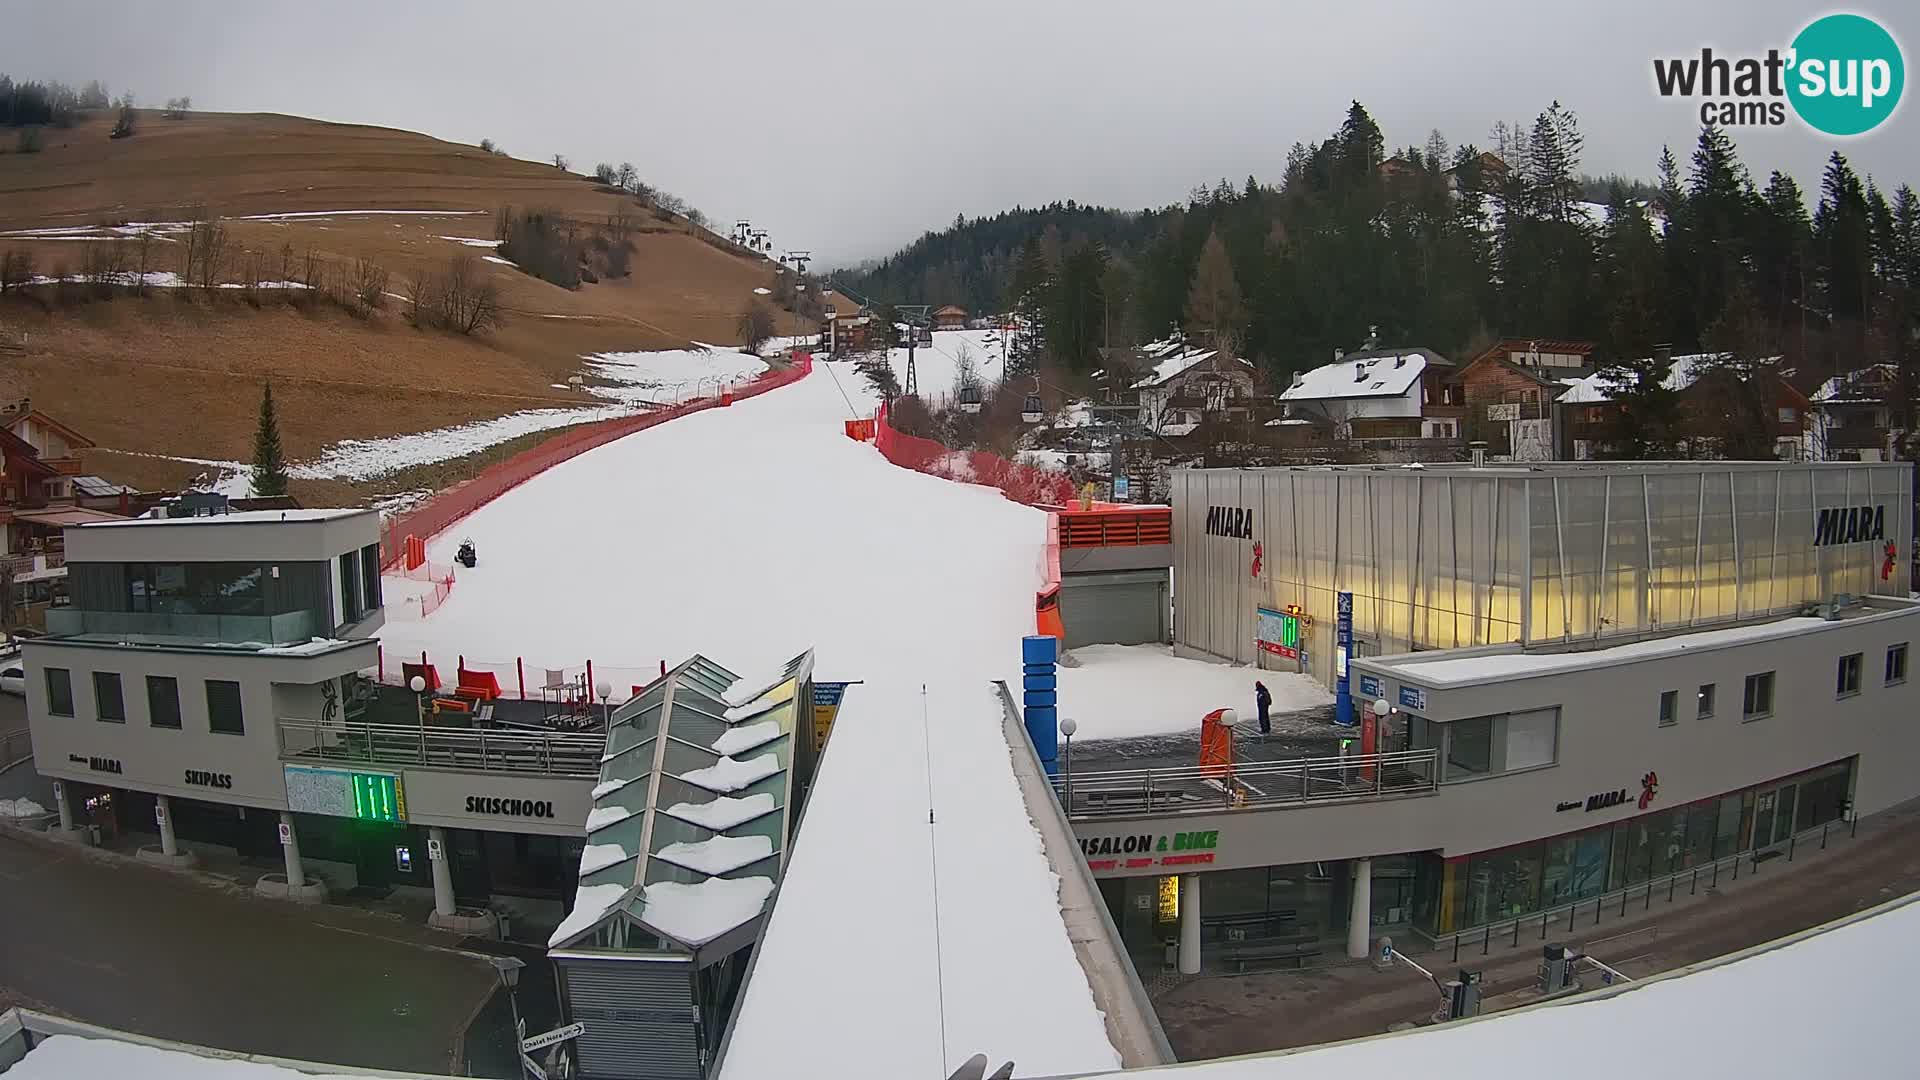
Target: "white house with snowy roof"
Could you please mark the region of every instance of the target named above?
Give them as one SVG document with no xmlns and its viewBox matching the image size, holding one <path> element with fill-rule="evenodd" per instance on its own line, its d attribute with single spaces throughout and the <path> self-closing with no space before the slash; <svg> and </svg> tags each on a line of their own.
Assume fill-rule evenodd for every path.
<svg viewBox="0 0 1920 1080">
<path fill-rule="evenodd" d="M 1425 421 L 1429 405 L 1446 402 L 1444 385 L 1454 366 L 1438 353 L 1422 348 L 1380 349 L 1344 355 L 1331 363 L 1295 375 L 1290 386 L 1279 395 L 1289 417 L 1326 422 L 1342 437 L 1381 437 L 1429 438 L 1457 436 L 1458 430 L 1438 430 L 1438 423 L 1457 424 L 1453 419 Z"/>
<path fill-rule="evenodd" d="M 1895 460 L 1892 402 L 1898 399 L 1898 371 L 1891 365 L 1880 363 L 1829 378 L 1810 395 L 1811 411 L 1808 433 L 1811 454 L 1815 460 L 1884 461 Z"/>
<path fill-rule="evenodd" d="M 1250 361 L 1221 354 L 1217 350 L 1189 345 L 1176 337 L 1141 346 L 1137 355 L 1151 367 L 1129 387 L 1137 396 L 1137 420 L 1143 427 L 1160 435 L 1175 436 L 1191 434 L 1207 413 L 1226 413 L 1247 408 L 1255 394 L 1255 367 Z"/>
<path fill-rule="evenodd" d="M 1589 460 L 1598 456 L 1607 433 L 1615 398 L 1638 379 L 1631 369 L 1608 368 L 1580 378 L 1561 379 L 1566 388 L 1555 401 L 1567 411 L 1574 460 Z M 1825 460 L 1817 424 L 1810 415 L 1809 399 L 1774 373 L 1774 455 L 1782 461 Z M 1661 386 L 1697 403 L 1710 399 L 1716 391 L 1713 385 L 1700 385 L 1719 369 L 1724 377 L 1727 353 L 1703 353 L 1672 356 Z M 1777 372 L 1781 357 L 1775 356 L 1760 360 L 1752 370 Z M 1647 364 L 1656 358 L 1645 358 L 1636 363 Z"/>
</svg>

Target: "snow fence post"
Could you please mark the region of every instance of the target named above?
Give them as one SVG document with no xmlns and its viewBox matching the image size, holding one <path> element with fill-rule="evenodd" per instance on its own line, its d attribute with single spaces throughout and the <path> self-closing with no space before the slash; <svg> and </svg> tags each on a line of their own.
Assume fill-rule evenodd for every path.
<svg viewBox="0 0 1920 1080">
<path fill-rule="evenodd" d="M 1058 776 L 1057 701 L 1057 679 L 1055 668 L 1058 656 L 1059 639 L 1046 635 L 1029 635 L 1022 639 L 1024 721 L 1030 739 L 1049 778 Z"/>
<path fill-rule="evenodd" d="M 516 672 L 518 687 L 519 699 L 525 701 L 525 696 L 523 657 L 516 656 Z"/>
</svg>

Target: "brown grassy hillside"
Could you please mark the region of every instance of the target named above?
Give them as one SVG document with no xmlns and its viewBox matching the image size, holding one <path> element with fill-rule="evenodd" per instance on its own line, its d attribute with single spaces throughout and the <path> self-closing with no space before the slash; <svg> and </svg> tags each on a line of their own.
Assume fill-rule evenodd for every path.
<svg viewBox="0 0 1920 1080">
<path fill-rule="evenodd" d="M 504 265 L 481 264 L 499 288 L 508 320 L 498 332 L 476 338 L 416 329 L 401 316 L 399 300 L 363 319 L 324 305 L 297 309 L 268 294 L 256 310 L 236 295 L 158 289 L 150 297 L 92 301 L 48 287 L 0 299 L 0 331 L 26 334 L 25 355 L 0 355 L 0 369 L 41 405 L 110 449 L 206 458 L 245 458 L 260 382 L 274 380 L 286 447 L 296 459 L 340 439 L 407 432 L 578 400 L 553 386 L 575 370 L 581 353 L 733 343 L 739 314 L 774 277 L 774 264 L 703 240 L 683 218 L 661 219 L 633 198 L 545 165 L 498 156 L 415 133 L 270 115 L 198 114 L 174 121 L 149 111 L 134 138 L 110 141 L 105 117 L 46 135 L 43 153 L 0 155 L 0 231 L 186 219 L 197 208 L 228 218 L 233 241 L 277 271 L 285 249 L 342 264 L 368 258 L 387 269 L 396 295 L 414 274 L 443 268 L 451 255 L 488 253 L 442 237 L 493 238 L 493 214 L 500 206 L 549 207 L 591 222 L 621 211 L 636 218 L 631 276 L 567 291 Z M 90 241 L 0 237 L 0 249 L 29 251 L 41 275 L 82 269 Z M 242 216 L 358 209 L 444 211 L 440 214 L 231 221 Z M 93 466 L 134 483 L 147 482 L 155 467 L 103 453 Z M 181 244 L 156 244 L 153 270 L 178 270 Z M 788 316 L 780 332 L 799 332 L 800 323 Z"/>
</svg>

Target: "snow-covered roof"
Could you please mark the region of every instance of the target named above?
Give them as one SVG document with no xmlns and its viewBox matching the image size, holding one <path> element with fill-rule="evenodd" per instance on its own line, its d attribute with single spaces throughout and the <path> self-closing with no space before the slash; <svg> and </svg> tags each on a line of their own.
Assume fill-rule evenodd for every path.
<svg viewBox="0 0 1920 1080">
<path fill-rule="evenodd" d="M 1597 404 L 1609 401 L 1624 387 L 1637 381 L 1637 376 L 1629 369 L 1603 369 L 1583 378 L 1571 378 L 1559 380 L 1569 388 L 1555 399 L 1560 404 Z M 1661 384 L 1668 390 L 1678 392 L 1690 387 L 1715 364 L 1722 362 L 1729 356 L 1725 353 L 1678 354 L 1671 358 L 1671 365 Z M 1776 363 L 1782 358 L 1775 356 L 1762 363 Z M 1651 358 L 1642 358 L 1638 363 L 1649 363 Z"/>
<path fill-rule="evenodd" d="M 1898 376 L 1892 365 L 1874 365 L 1829 378 L 1810 396 L 1810 402 L 1819 405 L 1865 403 L 1877 403 L 1883 398 L 1870 384 L 1890 382 Z"/>
<path fill-rule="evenodd" d="M 1297 375 L 1292 385 L 1279 395 L 1282 400 L 1305 401 L 1399 396 L 1408 392 L 1428 366 L 1428 355 L 1419 349 L 1351 356 Z"/>
<path fill-rule="evenodd" d="M 795 735 L 811 722 L 811 652 L 747 680 L 698 655 L 660 678 L 612 713 L 601 774 L 586 823 L 588 842 L 581 859 L 573 909 L 549 940 L 549 947 L 690 954 L 703 966 L 748 943 L 733 934 L 756 923 L 774 890 L 785 856 Z M 727 703 L 738 700 L 756 706 L 750 722 L 735 723 Z M 706 956 L 702 947 L 725 936 L 727 944 Z"/>
<path fill-rule="evenodd" d="M 375 514 L 374 510 L 363 508 L 313 508 L 307 509 L 264 510 L 239 511 L 205 516 L 171 517 L 146 517 L 96 521 L 78 527 L 87 529 L 138 526 L 202 526 L 231 524 L 329 521 L 358 515 Z"/>
<path fill-rule="evenodd" d="M 1145 345 L 1139 350 L 1142 354 L 1157 361 L 1152 371 L 1130 385 L 1135 389 L 1151 388 L 1162 385 L 1194 367 L 1215 357 L 1217 350 L 1187 347 L 1184 343 L 1171 339 Z M 1252 363 L 1240 358 L 1237 362 L 1251 370 Z"/>
<path fill-rule="evenodd" d="M 1198 422 L 1188 422 L 1163 424 L 1158 430 L 1158 434 L 1169 437 L 1180 437 L 1192 434 L 1199 426 Z"/>
</svg>

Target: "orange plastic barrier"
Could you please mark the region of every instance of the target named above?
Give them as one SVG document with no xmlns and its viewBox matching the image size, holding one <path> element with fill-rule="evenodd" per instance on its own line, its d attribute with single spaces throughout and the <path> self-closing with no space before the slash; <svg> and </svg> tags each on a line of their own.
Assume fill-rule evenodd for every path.
<svg viewBox="0 0 1920 1080">
<path fill-rule="evenodd" d="M 796 354 L 791 367 L 763 373 L 751 383 L 654 411 L 607 420 L 574 428 L 486 469 L 473 478 L 438 495 L 389 523 L 383 545 L 382 569 L 396 567 L 406 554 L 404 537 L 420 537 L 422 560 L 426 541 L 504 493 L 560 463 L 622 437 L 692 413 L 733 403 L 796 382 L 811 372 L 811 354 Z"/>
<path fill-rule="evenodd" d="M 1202 727 L 1199 765 L 1203 776 L 1218 778 L 1231 776 L 1233 764 L 1233 728 L 1220 721 L 1226 709 L 1215 710 L 1205 715 Z"/>
<path fill-rule="evenodd" d="M 864 442 L 873 441 L 875 437 L 875 419 L 863 419 L 849 420 L 845 422 L 845 432 L 850 439 Z"/>
</svg>

